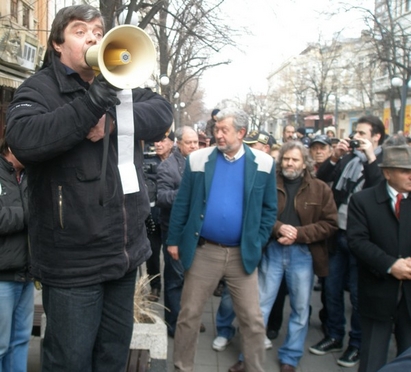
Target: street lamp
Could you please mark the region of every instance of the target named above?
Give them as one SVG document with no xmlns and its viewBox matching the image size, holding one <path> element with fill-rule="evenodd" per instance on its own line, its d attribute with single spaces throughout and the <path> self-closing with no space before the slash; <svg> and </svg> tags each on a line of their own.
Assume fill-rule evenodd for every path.
<svg viewBox="0 0 411 372">
<path fill-rule="evenodd" d="M 168 76 L 164 74 L 161 74 L 158 79 L 156 78 L 147 80 L 146 82 L 146 86 L 153 90 L 160 93 L 161 95 L 161 88 L 166 86 L 169 85 L 170 80 Z"/>
<path fill-rule="evenodd" d="M 160 76 L 160 84 L 163 86 L 167 86 L 169 84 L 170 80 L 168 76 L 164 74 L 163 74 L 161 75 Z"/>
<path fill-rule="evenodd" d="M 180 102 L 180 94 L 177 92 L 176 91 L 173 97 L 176 101 L 175 105 L 174 103 L 175 114 L 176 128 L 178 128 L 181 124 L 181 110 L 185 108 L 186 105 L 185 102 Z"/>
<path fill-rule="evenodd" d="M 407 101 L 408 89 L 411 88 L 410 84 L 410 80 L 408 80 L 404 81 L 402 78 L 398 77 L 393 77 L 391 81 L 391 82 L 394 87 L 401 87 L 401 91 L 400 100 L 401 104 L 400 107 L 399 120 L 400 130 L 404 130 L 405 118 L 405 114 Z"/>
</svg>

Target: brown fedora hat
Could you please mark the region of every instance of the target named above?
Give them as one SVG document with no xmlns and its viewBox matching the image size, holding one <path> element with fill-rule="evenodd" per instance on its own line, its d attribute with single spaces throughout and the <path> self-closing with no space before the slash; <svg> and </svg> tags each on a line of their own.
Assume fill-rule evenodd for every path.
<svg viewBox="0 0 411 372">
<path fill-rule="evenodd" d="M 411 169 L 411 147 L 407 145 L 401 145 L 399 146 L 391 146 L 383 147 L 383 158 L 382 163 L 378 166 L 385 168 L 396 168 Z"/>
</svg>

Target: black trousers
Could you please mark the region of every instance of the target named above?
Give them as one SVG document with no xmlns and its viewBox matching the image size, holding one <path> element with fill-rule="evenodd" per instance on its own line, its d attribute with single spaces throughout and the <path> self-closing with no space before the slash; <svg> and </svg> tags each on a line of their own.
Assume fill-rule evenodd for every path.
<svg viewBox="0 0 411 372">
<path fill-rule="evenodd" d="M 150 234 L 148 234 L 148 238 L 150 242 L 152 253 L 150 257 L 146 262 L 147 273 L 151 279 L 150 284 L 151 288 L 161 290 L 160 264 L 160 258 L 162 242 L 161 233 L 161 229 L 159 224 L 156 224 L 155 231 Z"/>
<path fill-rule="evenodd" d="M 386 364 L 390 340 L 394 329 L 394 334 L 397 345 L 397 356 L 411 347 L 411 319 L 404 296 L 403 296 L 398 305 L 397 318 L 393 321 L 387 321 L 385 322 L 361 316 L 362 342 L 360 354 L 360 361 L 359 372 L 376 372 Z"/>
</svg>

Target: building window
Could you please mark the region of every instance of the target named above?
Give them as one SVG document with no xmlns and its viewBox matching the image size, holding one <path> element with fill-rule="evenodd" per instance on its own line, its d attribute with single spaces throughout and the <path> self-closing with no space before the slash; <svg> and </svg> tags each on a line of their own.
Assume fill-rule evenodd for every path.
<svg viewBox="0 0 411 372">
<path fill-rule="evenodd" d="M 18 8 L 17 6 L 18 0 L 11 0 L 10 9 L 11 7 L 10 13 L 11 11 L 11 17 L 15 19 L 17 22 Z"/>
<path fill-rule="evenodd" d="M 28 6 L 24 4 L 23 3 L 22 16 L 22 23 L 23 27 L 30 29 L 30 20 L 29 16 L 30 14 L 30 10 Z"/>
</svg>

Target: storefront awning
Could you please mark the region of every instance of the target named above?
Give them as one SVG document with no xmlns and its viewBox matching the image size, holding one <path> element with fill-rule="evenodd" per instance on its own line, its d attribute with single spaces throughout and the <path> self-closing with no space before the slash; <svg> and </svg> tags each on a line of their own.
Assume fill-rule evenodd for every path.
<svg viewBox="0 0 411 372">
<path fill-rule="evenodd" d="M 319 115 L 311 115 L 306 117 L 305 116 L 304 120 L 319 120 Z M 333 120 L 334 118 L 334 116 L 330 114 L 326 114 L 328 115 L 324 115 L 324 120 Z"/>
<path fill-rule="evenodd" d="M 21 84 L 24 80 L 20 78 L 1 72 L 0 73 L 0 86 L 5 86 L 17 89 Z"/>
</svg>

